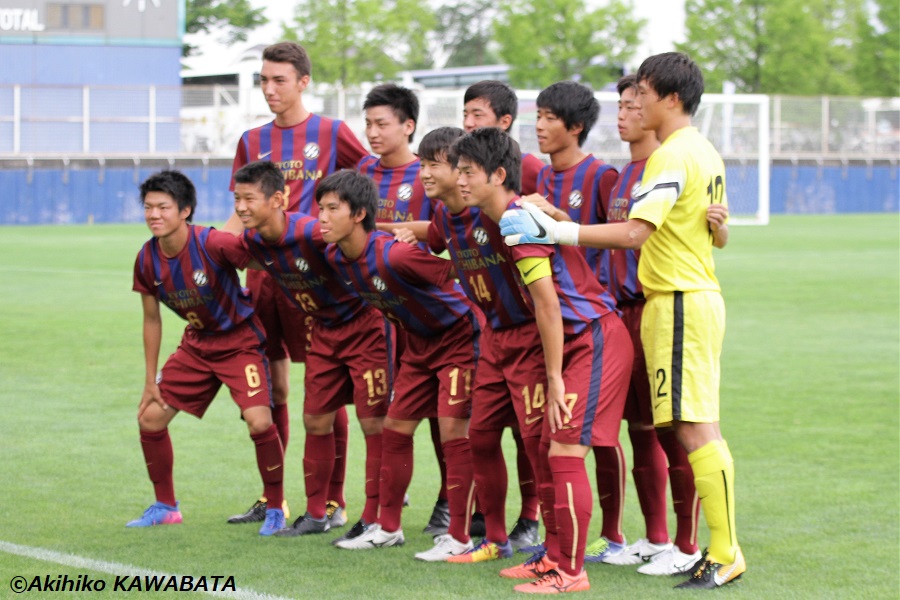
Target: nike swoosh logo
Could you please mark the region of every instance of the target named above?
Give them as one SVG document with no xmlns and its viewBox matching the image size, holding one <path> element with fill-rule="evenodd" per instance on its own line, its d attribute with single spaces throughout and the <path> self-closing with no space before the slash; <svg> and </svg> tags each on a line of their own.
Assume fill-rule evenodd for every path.
<svg viewBox="0 0 900 600">
<path fill-rule="evenodd" d="M 532 220 L 538 229 L 538 237 L 542 238 L 546 237 L 546 230 L 537 220 L 531 213 L 526 213 Z"/>
<path fill-rule="evenodd" d="M 260 160 L 261 160 L 269 156 L 272 152 L 272 150 L 269 151 L 264 153 L 258 153 L 257 159 Z"/>
<path fill-rule="evenodd" d="M 469 399 L 466 398 L 462 398 L 464 399 L 450 399 L 448 402 L 449 405 L 452 406 L 465 402 Z"/>
<path fill-rule="evenodd" d="M 379 400 L 371 401 L 372 400 L 367 400 L 367 405 L 370 406 L 375 406 L 382 402 L 384 400 L 380 399 Z"/>
<path fill-rule="evenodd" d="M 262 392 L 263 390 L 261 387 L 260 389 L 252 390 L 248 391 L 248 397 L 252 398 Z"/>
<path fill-rule="evenodd" d="M 533 270 L 539 267 L 542 263 L 533 266 L 524 273 L 524 277 L 527 278 Z"/>
<path fill-rule="evenodd" d="M 276 261 L 272 260 L 264 260 L 265 265 L 267 266 L 271 266 Z"/>
<path fill-rule="evenodd" d="M 344 283 L 349 286 L 350 286 L 354 283 L 351 281 L 344 280 Z"/>
<path fill-rule="evenodd" d="M 457 484 L 453 485 L 449 485 L 447 488 L 448 491 L 461 487 L 461 484 Z"/>
<path fill-rule="evenodd" d="M 542 419 L 544 415 L 537 415 L 539 416 L 530 417 L 526 418 L 525 423 L 526 425 L 530 425 Z"/>
<path fill-rule="evenodd" d="M 267 471 L 271 472 L 280 468 L 282 465 L 278 464 L 280 465 L 271 466 L 267 466 L 266 469 Z"/>
<path fill-rule="evenodd" d="M 154 284 L 155 286 L 159 286 L 163 284 L 163 282 L 162 281 L 158 281 L 154 280 Z"/>
</svg>

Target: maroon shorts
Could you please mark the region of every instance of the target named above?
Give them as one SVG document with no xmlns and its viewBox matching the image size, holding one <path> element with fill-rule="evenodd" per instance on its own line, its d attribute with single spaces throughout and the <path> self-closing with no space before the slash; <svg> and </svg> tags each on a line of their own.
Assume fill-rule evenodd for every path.
<svg viewBox="0 0 900 600">
<path fill-rule="evenodd" d="M 471 398 L 475 372 L 480 353 L 480 333 L 483 326 L 480 313 L 470 312 L 441 334 L 431 337 L 422 337 L 407 331 L 404 351 L 401 357 L 395 387 L 395 395 L 388 412 L 391 418 L 402 420 L 419 420 L 436 416 L 469 419 L 471 411 Z"/>
<path fill-rule="evenodd" d="M 306 358 L 304 414 L 316 415 L 330 413 L 347 404 L 355 404 L 358 418 L 384 417 L 387 412 L 392 392 L 394 376 L 393 347 L 394 342 L 393 325 L 375 308 L 370 308 L 349 322 L 332 328 L 326 327 L 319 321 L 314 321 L 311 338 L 311 346 Z"/>
<path fill-rule="evenodd" d="M 265 272 L 250 269 L 247 273 L 247 286 L 250 290 L 254 307 L 262 322 L 268 342 L 266 354 L 270 361 L 274 361 L 289 358 L 294 362 L 305 362 L 310 340 L 310 334 L 313 318 L 298 307 L 289 299 L 272 276 Z"/>
<path fill-rule="evenodd" d="M 565 444 L 592 446 L 615 446 L 618 440 L 633 358 L 632 344 L 627 329 L 617 314 L 610 313 L 593 322 L 581 333 L 565 341 L 563 361 L 563 377 L 567 401 L 573 418 L 564 420 L 563 428 L 554 433 L 550 433 L 549 420 L 545 420 L 544 435 L 555 441 Z"/>
<path fill-rule="evenodd" d="M 653 420 L 650 387 L 646 369 L 646 363 L 640 336 L 641 318 L 644 306 L 644 301 L 633 303 L 623 304 L 618 307 L 622 314 L 622 318 L 631 338 L 634 355 L 634 359 L 624 413 L 624 418 L 630 423 L 637 423 L 653 427 Z"/>
<path fill-rule="evenodd" d="M 545 406 L 546 370 L 540 335 L 536 323 L 532 322 L 515 327 L 496 330 L 487 328 L 482 339 L 484 351 L 476 373 L 476 385 L 473 400 L 471 427 L 482 429 L 495 429 L 517 425 L 523 437 L 541 436 Z"/>
<path fill-rule="evenodd" d="M 223 384 L 229 388 L 233 399 L 242 412 L 251 407 L 271 405 L 271 380 L 268 361 L 265 354 L 265 338 L 260 321 L 254 316 L 227 332 L 204 335 L 191 328 L 187 329 L 176 351 L 168 358 L 159 375 L 159 386 L 162 398 L 168 404 L 177 409 L 201 418 Z"/>
</svg>

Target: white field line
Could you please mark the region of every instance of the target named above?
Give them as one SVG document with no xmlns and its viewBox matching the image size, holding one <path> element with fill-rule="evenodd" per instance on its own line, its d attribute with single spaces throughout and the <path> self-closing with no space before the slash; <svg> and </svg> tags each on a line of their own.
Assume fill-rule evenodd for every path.
<svg viewBox="0 0 900 600">
<path fill-rule="evenodd" d="M 181 575 L 148 570 L 130 565 L 92 559 L 70 554 L 62 553 L 42 548 L 18 545 L 0 540 L 0 552 L 11 554 L 79 569 L 83 569 L 118 576 L 129 576 L 129 583 L 133 577 L 155 576 L 168 578 L 174 576 L 180 581 Z M 248 589 L 237 588 L 234 592 L 230 590 L 199 592 L 222 598 L 229 598 L 237 600 L 291 600 L 283 597 L 259 592 Z M 111 591 L 112 582 L 107 582 L 106 591 Z M 0 585 L 8 586 L 10 582 L 4 581 Z M 200 575 L 194 575 L 194 583 Z M 34 578 L 26 576 L 26 580 L 30 581 Z M 219 586 L 223 584 L 225 580 L 219 580 Z M 57 574 L 51 574 L 54 579 Z M 211 579 L 208 585 L 212 585 Z"/>
</svg>

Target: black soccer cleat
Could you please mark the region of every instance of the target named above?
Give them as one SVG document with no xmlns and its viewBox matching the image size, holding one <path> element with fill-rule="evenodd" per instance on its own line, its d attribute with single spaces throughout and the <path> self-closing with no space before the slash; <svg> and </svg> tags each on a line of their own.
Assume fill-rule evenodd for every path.
<svg viewBox="0 0 900 600">
<path fill-rule="evenodd" d="M 450 522 L 449 506 L 447 499 L 438 499 L 435 504 L 431 516 L 427 525 L 423 530 L 424 533 L 434 536 L 446 534 L 448 530 Z"/>
<path fill-rule="evenodd" d="M 538 521 L 524 518 L 519 518 L 511 532 L 509 534 L 508 538 L 514 550 L 519 550 L 523 548 L 535 546 L 540 543 L 540 539 L 538 527 Z"/>
<path fill-rule="evenodd" d="M 226 521 L 231 524 L 236 524 L 262 522 L 265 520 L 266 516 L 267 504 L 266 500 L 261 498 L 254 503 L 245 513 L 232 516 Z"/>
<path fill-rule="evenodd" d="M 691 578 L 675 586 L 675 588 L 686 589 L 712 589 L 723 586 L 738 580 L 746 570 L 746 564 L 741 550 L 737 549 L 732 563 L 726 565 L 709 560 L 708 557 L 704 557 L 692 573 Z"/>
</svg>

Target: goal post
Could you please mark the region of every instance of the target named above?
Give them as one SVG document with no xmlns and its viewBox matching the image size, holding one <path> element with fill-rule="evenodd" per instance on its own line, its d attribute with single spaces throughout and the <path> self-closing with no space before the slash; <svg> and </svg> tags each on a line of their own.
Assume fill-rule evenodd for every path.
<svg viewBox="0 0 900 600">
<path fill-rule="evenodd" d="M 704 94 L 693 123 L 713 144 L 722 155 L 726 168 L 726 182 L 731 224 L 769 224 L 769 191 L 770 163 L 769 128 L 769 97 L 764 95 Z M 618 93 L 604 91 L 594 93 L 601 106 L 600 118 L 588 136 L 584 149 L 616 167 L 621 167 L 630 160 L 627 144 L 620 140 L 616 123 Z M 421 108 L 417 139 L 432 129 L 443 126 L 461 126 L 464 89 L 425 89 L 418 92 Z M 539 150 L 535 133 L 536 99 L 539 92 L 535 90 L 517 90 L 519 101 L 519 113 L 510 133 L 518 140 L 523 151 L 533 153 L 547 161 Z"/>
</svg>

